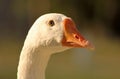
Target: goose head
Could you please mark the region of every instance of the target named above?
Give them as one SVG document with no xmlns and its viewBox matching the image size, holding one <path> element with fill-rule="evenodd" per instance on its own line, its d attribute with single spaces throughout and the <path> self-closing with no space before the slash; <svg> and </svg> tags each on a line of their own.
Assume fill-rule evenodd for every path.
<svg viewBox="0 0 120 79">
<path fill-rule="evenodd" d="M 66 16 L 62 14 L 56 13 L 51 13 L 43 15 L 37 19 L 29 31 L 28 34 L 27 39 L 26 37 L 25 45 L 29 45 L 28 46 L 33 48 L 33 47 L 37 49 L 42 48 L 39 50 L 43 50 L 45 53 L 45 51 L 49 51 L 50 52 L 51 50 L 51 53 L 60 52 L 67 49 L 76 47 L 85 48 L 90 48 L 92 47 L 90 43 L 81 35 L 77 29 L 75 24 L 73 20 L 69 17 Z"/>
</svg>

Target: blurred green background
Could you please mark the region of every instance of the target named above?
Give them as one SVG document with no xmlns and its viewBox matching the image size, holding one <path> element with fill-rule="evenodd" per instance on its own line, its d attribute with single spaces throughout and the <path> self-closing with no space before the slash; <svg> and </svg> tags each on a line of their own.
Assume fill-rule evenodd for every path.
<svg viewBox="0 0 120 79">
<path fill-rule="evenodd" d="M 29 29 L 32 25 L 35 20 L 41 15 L 47 13 L 55 12 L 64 14 L 71 17 L 76 23 L 77 27 L 82 34 L 83 35 L 93 43 L 95 47 L 95 51 L 91 51 L 86 49 L 72 49 L 68 50 L 63 53 L 59 53 L 52 56 L 48 65 L 46 73 L 46 79 L 120 79 L 120 0 L 0 0 L 0 79 L 16 79 L 17 68 L 19 59 L 19 55 L 21 51 L 23 44 L 25 38 Z"/>
</svg>

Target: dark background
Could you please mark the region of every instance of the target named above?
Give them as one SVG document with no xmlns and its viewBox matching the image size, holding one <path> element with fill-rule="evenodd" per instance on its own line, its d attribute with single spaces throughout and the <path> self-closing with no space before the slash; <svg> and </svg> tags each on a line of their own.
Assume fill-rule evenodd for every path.
<svg viewBox="0 0 120 79">
<path fill-rule="evenodd" d="M 120 79 L 120 0 L 0 0 L 0 79 L 16 79 L 17 68 L 19 57 L 20 52 L 23 45 L 23 43 L 29 29 L 37 18 L 43 14 L 48 13 L 54 12 L 57 13 L 62 13 L 72 18 L 76 23 L 77 27 L 82 34 L 93 43 L 95 47 L 95 51 L 91 51 L 84 49 L 72 49 L 56 55 L 53 55 L 48 65 L 46 73 L 46 78 L 49 79 L 80 79 Z"/>
</svg>

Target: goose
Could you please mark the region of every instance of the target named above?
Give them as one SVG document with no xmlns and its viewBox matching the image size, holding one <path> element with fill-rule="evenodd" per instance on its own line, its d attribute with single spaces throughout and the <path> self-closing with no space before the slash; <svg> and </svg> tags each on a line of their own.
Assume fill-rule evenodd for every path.
<svg viewBox="0 0 120 79">
<path fill-rule="evenodd" d="M 79 32 L 76 27 L 75 23 L 74 22 L 71 18 L 64 15 L 65 14 L 55 13 L 48 13 L 39 17 L 34 23 L 30 29 L 27 36 L 26 37 L 23 47 L 21 52 L 18 66 L 17 79 L 45 79 L 45 72 L 47 65 L 48 62 L 52 54 L 59 52 L 61 52 L 68 49 L 76 47 L 79 48 L 92 48 L 92 46 L 89 41 L 84 38 Z"/>
</svg>

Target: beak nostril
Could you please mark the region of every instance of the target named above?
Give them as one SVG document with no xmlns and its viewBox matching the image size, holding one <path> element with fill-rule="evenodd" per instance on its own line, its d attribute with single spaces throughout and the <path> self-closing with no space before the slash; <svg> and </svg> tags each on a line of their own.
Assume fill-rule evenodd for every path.
<svg viewBox="0 0 120 79">
<path fill-rule="evenodd" d="M 80 39 L 78 35 L 74 34 L 74 36 L 76 39 Z"/>
</svg>

